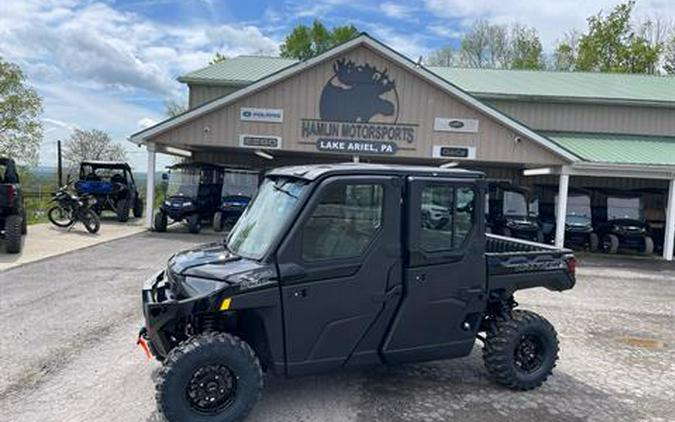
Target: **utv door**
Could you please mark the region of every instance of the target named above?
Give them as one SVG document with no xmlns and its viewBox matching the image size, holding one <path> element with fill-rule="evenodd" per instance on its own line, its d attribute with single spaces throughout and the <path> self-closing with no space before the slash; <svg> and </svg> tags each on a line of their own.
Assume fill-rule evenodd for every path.
<svg viewBox="0 0 675 422">
<path fill-rule="evenodd" d="M 390 363 L 427 360 L 463 356 L 471 351 L 485 305 L 486 275 L 484 252 L 485 242 L 484 233 L 483 188 L 479 184 L 467 181 L 435 178 L 410 178 L 407 185 L 407 260 L 404 270 L 404 297 L 383 347 L 383 354 L 386 361 Z"/>
<path fill-rule="evenodd" d="M 400 245 L 401 179 L 394 177 L 342 177 L 322 181 L 279 249 L 278 257 L 285 328 L 287 373 L 293 375 L 329 370 L 353 362 L 363 363 L 380 362 L 378 350 L 401 294 L 401 257 Z"/>
</svg>

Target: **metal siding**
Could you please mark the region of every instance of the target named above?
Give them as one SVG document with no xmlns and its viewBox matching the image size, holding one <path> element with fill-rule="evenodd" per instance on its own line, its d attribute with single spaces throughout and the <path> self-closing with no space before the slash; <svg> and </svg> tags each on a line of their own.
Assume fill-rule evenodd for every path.
<svg viewBox="0 0 675 422">
<path fill-rule="evenodd" d="M 191 84 L 189 87 L 189 108 L 191 109 L 217 98 L 227 95 L 239 89 L 239 87 L 223 86 L 219 86 L 199 85 Z"/>
<path fill-rule="evenodd" d="M 535 130 L 552 131 L 615 133 L 646 135 L 675 136 L 675 109 L 648 107 L 572 104 L 494 100 L 488 103 L 504 113 L 524 123 Z"/>
<path fill-rule="evenodd" d="M 563 164 L 562 159 L 527 138 L 516 145 L 513 132 L 477 111 L 469 107 L 366 47 L 358 47 L 344 56 L 359 63 L 367 62 L 379 69 L 387 69 L 390 76 L 396 81 L 401 104 L 398 123 L 414 123 L 419 125 L 416 131 L 415 151 L 399 150 L 397 157 L 432 158 L 432 144 L 477 146 L 477 161 L 542 165 Z M 314 145 L 299 144 L 300 136 L 300 118 L 318 118 L 319 98 L 323 86 L 333 74 L 332 66 L 335 60 L 329 60 L 229 105 L 202 116 L 157 136 L 149 141 L 189 146 L 238 147 L 240 133 L 248 134 L 282 136 L 283 149 L 298 151 L 317 152 Z M 479 134 L 470 134 L 433 131 L 433 122 L 435 117 L 479 118 L 480 125 Z M 239 107 L 279 108 L 284 110 L 284 123 L 243 122 L 239 120 Z M 370 121 L 378 121 L 377 116 Z M 208 126 L 209 132 L 203 131 Z"/>
</svg>

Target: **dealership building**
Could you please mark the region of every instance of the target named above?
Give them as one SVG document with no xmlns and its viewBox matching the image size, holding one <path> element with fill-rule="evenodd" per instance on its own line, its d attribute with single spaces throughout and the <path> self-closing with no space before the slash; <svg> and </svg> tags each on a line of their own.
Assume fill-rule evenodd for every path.
<svg viewBox="0 0 675 422">
<path fill-rule="evenodd" d="M 148 149 L 148 225 L 151 221 L 156 152 L 180 155 L 195 161 L 262 171 L 284 165 L 348 161 L 450 165 L 483 170 L 490 178 L 511 181 L 519 185 L 545 187 L 555 193 L 556 244 L 563 245 L 568 197 L 575 189 L 598 189 L 642 196 L 642 210 L 662 227 L 662 255 L 672 261 L 675 232 L 675 77 L 639 75 L 427 67 L 406 57 L 364 33 L 358 37 L 309 60 L 301 61 L 270 57 L 237 56 L 178 78 L 189 87 L 189 111 L 130 136 L 130 141 Z"/>
</svg>

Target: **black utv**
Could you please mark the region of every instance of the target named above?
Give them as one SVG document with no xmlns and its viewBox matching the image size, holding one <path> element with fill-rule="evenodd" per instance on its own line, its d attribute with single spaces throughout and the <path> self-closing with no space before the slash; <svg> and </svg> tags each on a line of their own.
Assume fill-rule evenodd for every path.
<svg viewBox="0 0 675 422">
<path fill-rule="evenodd" d="M 220 197 L 223 181 L 223 168 L 216 165 L 204 163 L 181 163 L 169 167 L 168 184 L 165 199 L 160 206 L 159 211 L 155 214 L 153 225 L 156 232 L 165 232 L 169 221 L 178 222 L 186 221 L 190 233 L 199 233 L 203 221 L 211 222 L 220 202 Z"/>
<path fill-rule="evenodd" d="M 249 204 L 257 189 L 259 181 L 259 172 L 231 169 L 225 169 L 221 196 L 222 200 L 213 218 L 213 229 L 218 232 L 229 229 L 234 226 L 238 219 Z"/>
<path fill-rule="evenodd" d="M 26 210 L 24 204 L 19 178 L 15 163 L 11 158 L 0 157 L 0 232 L 4 240 L 6 253 L 20 253 L 22 248 L 22 235 L 27 234 L 27 225 Z"/>
<path fill-rule="evenodd" d="M 490 232 L 509 237 L 514 237 L 543 243 L 545 239 L 538 218 L 538 201 L 528 188 L 501 181 L 490 181 L 488 185 L 488 202 L 486 211 L 487 225 Z"/>
<path fill-rule="evenodd" d="M 606 210 L 607 220 L 597 224 L 595 230 L 600 238 L 600 244 L 603 252 L 615 254 L 621 249 L 631 249 L 646 255 L 654 253 L 654 241 L 649 224 L 645 221 L 643 204 L 641 196 L 630 194 L 626 195 L 611 193 L 606 196 Z"/>
<path fill-rule="evenodd" d="M 141 292 L 145 324 L 138 336 L 139 344 L 164 363 L 158 374 L 156 398 L 160 412 L 170 421 L 236 421 L 244 419 L 261 394 L 263 370 L 289 377 L 358 366 L 403 363 L 462 357 L 470 353 L 477 338 L 484 344 L 484 364 L 497 382 L 518 391 L 539 387 L 550 375 L 558 357 L 558 338 L 552 325 L 539 314 L 516 309 L 515 291 L 540 286 L 558 292 L 574 287 L 576 262 L 570 251 L 541 244 L 484 233 L 485 182 L 482 173 L 464 170 L 351 163 L 280 168 L 267 174 L 256 195 L 224 243 L 207 245 L 173 255 L 166 268 L 149 279 Z M 449 217 L 445 223 L 426 224 L 423 215 L 428 206 L 443 207 Z"/>
<path fill-rule="evenodd" d="M 138 191 L 130 166 L 124 162 L 102 161 L 84 161 L 80 164 L 79 179 L 74 186 L 79 196 L 92 195 L 96 200 L 93 210 L 99 215 L 106 210 L 114 212 L 119 222 L 127 222 L 131 211 L 136 218 L 142 217 L 143 203 Z"/>
<path fill-rule="evenodd" d="M 592 197 L 592 193 L 582 189 L 570 189 L 567 202 L 567 211 L 565 221 L 565 246 L 574 249 L 586 249 L 595 253 L 599 248 L 599 236 L 595 233 L 593 225 L 593 215 L 591 203 Z M 547 196 L 544 194 L 550 194 L 551 202 L 543 203 L 541 205 L 540 219 L 544 236 L 547 242 L 553 243 L 555 238 L 556 226 L 557 206 L 558 198 L 557 194 L 552 194 L 553 187 L 542 187 L 542 196 Z"/>
</svg>

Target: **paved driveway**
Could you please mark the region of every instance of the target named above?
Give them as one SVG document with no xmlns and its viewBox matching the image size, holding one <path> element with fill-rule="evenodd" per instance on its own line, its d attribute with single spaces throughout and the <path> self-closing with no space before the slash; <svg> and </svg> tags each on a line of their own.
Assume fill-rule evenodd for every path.
<svg viewBox="0 0 675 422">
<path fill-rule="evenodd" d="M 561 360 L 551 380 L 534 392 L 515 393 L 492 384 L 484 370 L 478 348 L 466 359 L 346 372 L 286 380 L 267 376 L 263 398 L 249 420 L 254 421 L 498 421 L 509 420 L 532 421 L 675 421 L 675 266 L 656 261 L 588 258 L 581 263 L 578 286 L 571 292 L 557 293 L 534 290 L 517 295 L 522 307 L 540 312 L 554 323 L 561 335 Z M 160 421 L 155 411 L 152 378 L 159 365 L 147 362 L 133 344 L 141 320 L 139 290 L 144 279 L 163 266 L 167 257 L 178 249 L 219 238 L 211 235 L 163 234 L 144 233 L 0 273 L 0 421 Z"/>
</svg>

